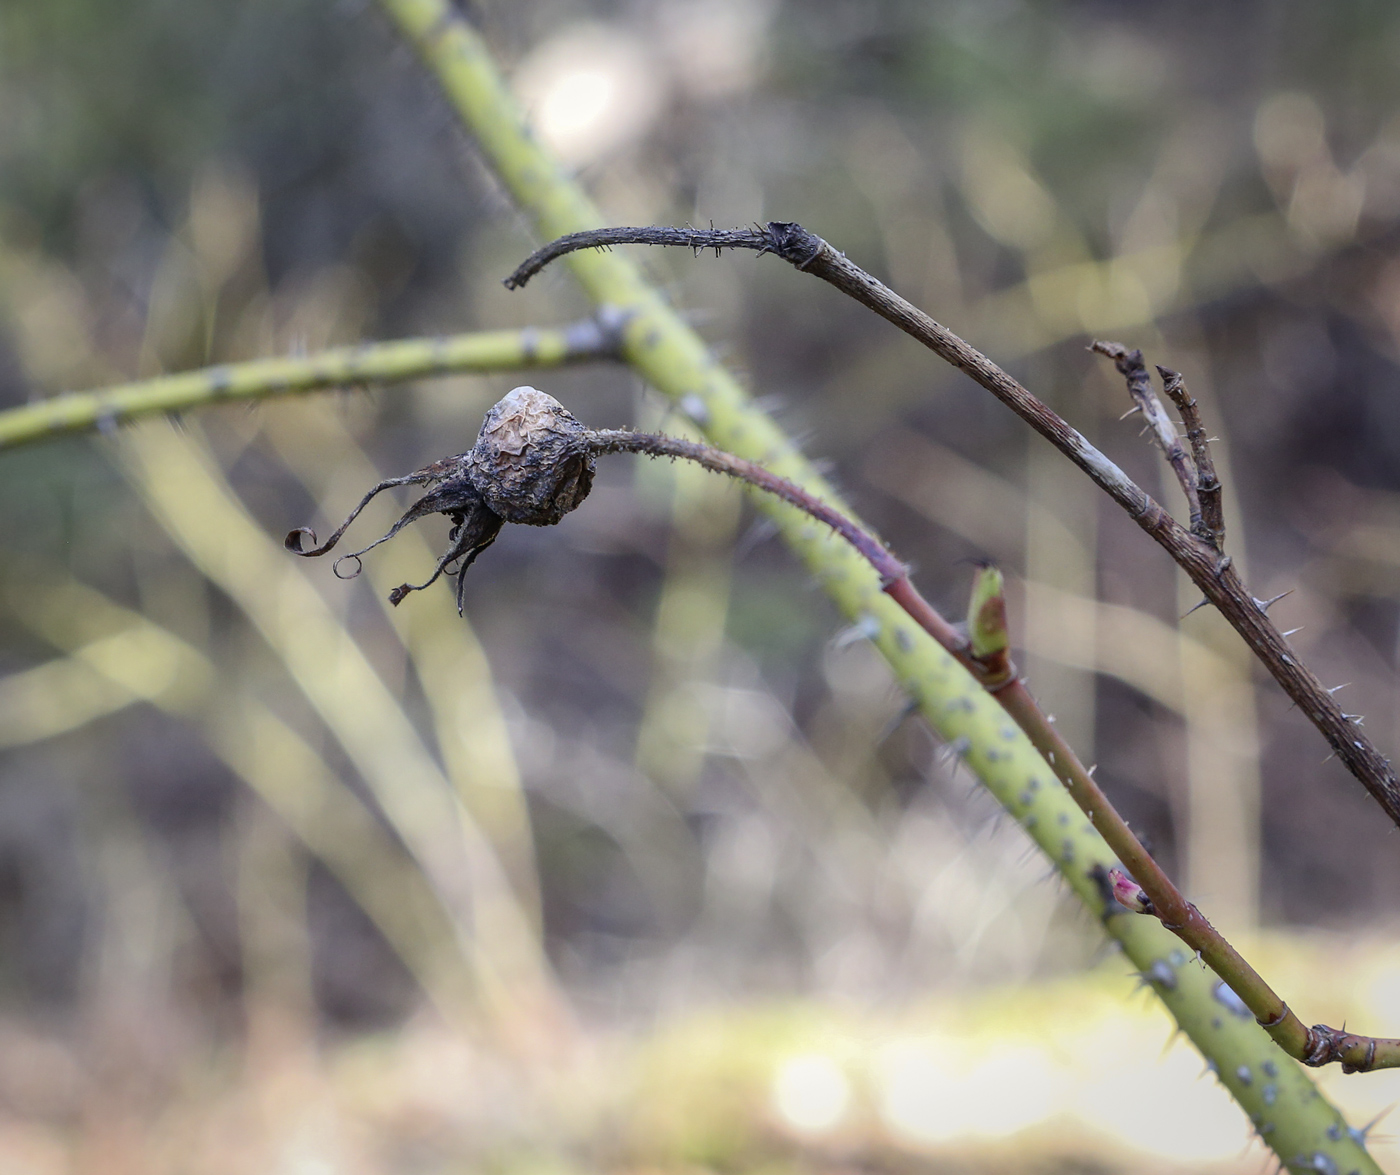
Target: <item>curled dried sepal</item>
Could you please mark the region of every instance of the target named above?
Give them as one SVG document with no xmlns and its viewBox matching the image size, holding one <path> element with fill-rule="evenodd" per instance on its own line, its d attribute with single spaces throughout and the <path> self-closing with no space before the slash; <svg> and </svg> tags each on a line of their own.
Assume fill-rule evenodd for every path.
<svg viewBox="0 0 1400 1175">
<path fill-rule="evenodd" d="M 398 486 L 412 484 L 423 484 L 432 480 L 431 467 L 402 477 L 385 479 L 369 490 L 344 521 L 325 542 L 308 550 L 303 545 L 303 538 L 314 544 L 318 543 L 315 531 L 308 527 L 294 528 L 284 539 L 285 548 L 295 554 L 310 557 L 323 555 L 335 546 L 344 532 L 374 497 L 384 490 Z"/>
<path fill-rule="evenodd" d="M 475 486 L 466 478 L 455 478 L 445 482 L 425 496 L 395 525 L 395 531 L 406 521 L 431 513 L 444 513 L 453 521 L 448 548 L 439 559 L 431 576 L 421 584 L 401 584 L 390 593 L 389 600 L 395 607 L 411 592 L 431 586 L 454 562 L 461 561 L 455 572 L 448 573 L 457 575 L 456 604 L 460 616 L 463 609 L 463 573 L 479 554 L 494 542 L 503 525 L 501 517 L 485 504 Z"/>
<path fill-rule="evenodd" d="M 438 512 L 452 519 L 449 545 L 424 584 L 402 584 L 389 594 L 395 606 L 411 592 L 428 587 L 445 572 L 458 575 L 457 607 L 462 612 L 462 572 L 496 538 L 505 521 L 551 526 L 582 502 L 591 487 L 594 465 L 585 443 L 586 429 L 554 399 L 532 387 L 519 387 L 490 409 L 473 450 L 443 459 L 403 477 L 385 479 L 370 490 L 340 526 L 324 542 L 307 550 L 303 542 L 317 543 L 314 531 L 304 527 L 290 531 L 283 543 L 289 551 L 305 557 L 321 556 L 334 548 L 348 527 L 379 492 L 402 485 L 432 485 L 431 490 L 411 506 L 383 536 L 336 561 L 335 574 L 351 579 L 360 572 L 359 556 L 393 537 L 410 522 Z M 342 574 L 340 565 L 353 560 L 355 570 Z"/>
</svg>

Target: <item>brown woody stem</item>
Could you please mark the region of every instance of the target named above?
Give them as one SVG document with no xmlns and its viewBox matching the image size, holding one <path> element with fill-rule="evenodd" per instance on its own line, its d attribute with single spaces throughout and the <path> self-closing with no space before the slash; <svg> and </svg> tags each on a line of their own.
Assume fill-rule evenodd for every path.
<svg viewBox="0 0 1400 1175">
<path fill-rule="evenodd" d="M 1222 487 L 1211 456 L 1207 434 L 1201 420 L 1196 400 L 1187 393 L 1181 374 L 1159 365 L 1157 369 L 1163 381 L 1164 391 L 1173 401 L 1180 413 L 1196 466 L 1202 525 L 1201 535 L 1219 550 L 1223 549 L 1225 527 L 1223 514 Z"/>
<path fill-rule="evenodd" d="M 562 237 L 534 253 L 505 282 L 516 289 L 552 260 L 574 250 L 630 243 L 706 248 L 742 248 L 775 255 L 833 285 L 900 328 L 990 391 L 1048 440 L 1118 503 L 1175 561 L 1229 621 L 1286 692 L 1326 738 L 1333 751 L 1400 827 L 1400 781 L 1386 758 L 1299 659 L 1216 547 L 1181 525 L 1073 427 L 987 357 L 853 263 L 824 240 L 795 223 L 770 222 L 766 227 L 742 230 L 702 230 L 649 227 L 590 230 Z"/>
<path fill-rule="evenodd" d="M 1197 469 L 1181 442 L 1174 425 L 1154 390 L 1140 350 L 1129 350 L 1119 343 L 1094 341 L 1089 349 L 1114 360 L 1118 371 L 1125 377 L 1130 395 L 1137 411 L 1141 411 L 1156 443 L 1171 466 L 1187 501 L 1191 533 L 1211 541 L 1210 537 L 1202 531 L 1202 507 L 1198 491 Z"/>
</svg>

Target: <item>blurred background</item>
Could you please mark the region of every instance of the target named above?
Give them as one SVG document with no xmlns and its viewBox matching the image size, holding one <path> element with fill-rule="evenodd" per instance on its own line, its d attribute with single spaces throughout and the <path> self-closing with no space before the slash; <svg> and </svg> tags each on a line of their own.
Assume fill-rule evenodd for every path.
<svg viewBox="0 0 1400 1175">
<path fill-rule="evenodd" d="M 1231 1104 L 1019 834 L 905 711 L 888 673 L 731 487 L 692 470 L 608 458 L 588 503 L 556 529 L 511 528 L 469 572 L 463 622 L 444 584 L 389 610 L 387 588 L 424 577 L 448 524 L 436 518 L 369 556 L 357 582 L 282 555 L 278 536 L 301 524 L 326 532 L 373 482 L 470 447 L 486 407 L 521 381 L 544 387 L 592 427 L 685 428 L 623 367 L 603 365 L 232 406 L 0 455 L 0 1167 L 10 1173 L 834 1170 L 1260 1170 L 1267 1161 Z M 1216 439 L 1232 558 L 1293 643 L 1387 752 L 1400 724 L 1400 14 L 1389 4 L 535 0 L 469 7 L 538 127 L 617 224 L 800 221 L 1005 365 L 1178 513 L 1182 503 L 1134 420 L 1120 378 L 1085 345 L 1107 336 L 1183 373 Z M 574 321 L 589 309 L 562 265 L 513 295 L 499 281 L 535 244 L 423 69 L 372 3 L 12 0 L 0 8 L 0 403 L 334 343 Z M 1007 571 L 1019 664 L 1108 792 L 1211 918 L 1238 936 L 1300 1014 L 1381 1034 L 1400 1033 L 1396 832 L 1216 616 L 1202 609 L 1165 556 L 1074 470 L 984 392 L 853 303 L 769 258 L 643 256 L 675 303 L 907 561 L 930 599 L 960 617 L 976 559 Z M 1400 1082 L 1328 1072 L 1321 1079 L 1360 1127 L 1400 1097 Z M 360 523 L 366 542 L 396 511 L 386 500 Z"/>
</svg>

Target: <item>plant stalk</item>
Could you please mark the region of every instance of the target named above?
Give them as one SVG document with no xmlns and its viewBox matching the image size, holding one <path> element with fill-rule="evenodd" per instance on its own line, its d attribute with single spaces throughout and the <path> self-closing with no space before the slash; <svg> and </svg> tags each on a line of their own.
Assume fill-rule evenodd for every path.
<svg viewBox="0 0 1400 1175">
<path fill-rule="evenodd" d="M 212 405 L 347 386 L 396 383 L 429 376 L 557 367 L 563 364 L 617 358 L 620 322 L 616 316 L 601 315 L 561 328 L 526 328 L 342 347 L 303 357 L 269 358 L 222 365 L 95 390 L 66 393 L 0 412 L 0 450 L 68 434 L 96 429 L 104 431 L 145 416 L 182 411 Z"/>
</svg>

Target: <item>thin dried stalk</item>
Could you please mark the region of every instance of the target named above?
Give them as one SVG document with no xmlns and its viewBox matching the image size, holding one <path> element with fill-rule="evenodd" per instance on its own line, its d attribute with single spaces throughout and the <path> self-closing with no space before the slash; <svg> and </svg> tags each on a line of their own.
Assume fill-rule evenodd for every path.
<svg viewBox="0 0 1400 1175">
<path fill-rule="evenodd" d="M 1196 469 L 1201 512 L 1202 535 L 1219 550 L 1223 549 L 1225 529 L 1223 513 L 1223 489 L 1215 468 L 1209 445 L 1209 439 L 1200 417 L 1196 400 L 1187 393 L 1181 374 L 1159 365 L 1157 369 L 1163 381 L 1164 390 L 1178 408 L 1191 447 Z"/>
<path fill-rule="evenodd" d="M 139 697 L 180 718 L 199 722 L 206 730 L 211 748 L 284 820 L 305 845 L 340 880 L 409 969 L 438 1013 L 450 1024 L 471 1020 L 474 979 L 447 909 L 423 873 L 360 798 L 335 775 L 316 751 L 258 700 L 249 696 L 228 697 L 218 670 L 199 649 L 78 581 L 47 570 L 26 567 L 24 576 L 0 581 L 0 587 L 15 617 L 38 636 L 70 654 L 64 662 L 85 671 L 129 700 Z"/>
<path fill-rule="evenodd" d="M 1129 350 L 1119 343 L 1095 341 L 1090 349 L 1114 360 L 1118 371 L 1124 375 L 1136 411 L 1143 414 L 1153 438 L 1171 467 L 1187 500 L 1191 532 L 1201 537 L 1207 537 L 1202 531 L 1202 507 L 1198 491 L 1196 467 L 1181 442 L 1174 425 L 1153 388 L 1140 350 Z"/>
<path fill-rule="evenodd" d="M 124 432 L 122 449 L 129 475 L 162 525 L 196 566 L 240 605 L 347 753 L 395 829 L 453 915 L 457 937 L 474 970 L 481 997 L 509 1033 L 533 1034 L 543 1024 L 568 1025 L 569 1017 L 527 913 L 519 908 L 491 846 L 453 791 L 428 747 L 360 648 L 314 588 L 253 521 L 195 440 L 150 423 Z"/>
<path fill-rule="evenodd" d="M 489 664 L 473 628 L 442 598 L 430 592 L 414 609 L 386 606 L 385 614 L 398 633 L 421 681 L 447 776 L 489 840 L 531 925 L 538 930 L 541 920 L 539 885 L 529 818 L 515 756 Z M 280 457 L 316 498 L 332 479 L 336 484 L 375 481 L 379 475 L 341 416 L 326 405 L 303 402 L 296 410 L 281 412 L 267 423 L 266 432 Z M 433 564 L 430 548 L 417 531 L 404 530 L 396 543 L 402 564 Z M 383 562 L 367 569 L 378 591 L 387 599 L 396 583 L 393 566 Z"/>
</svg>

